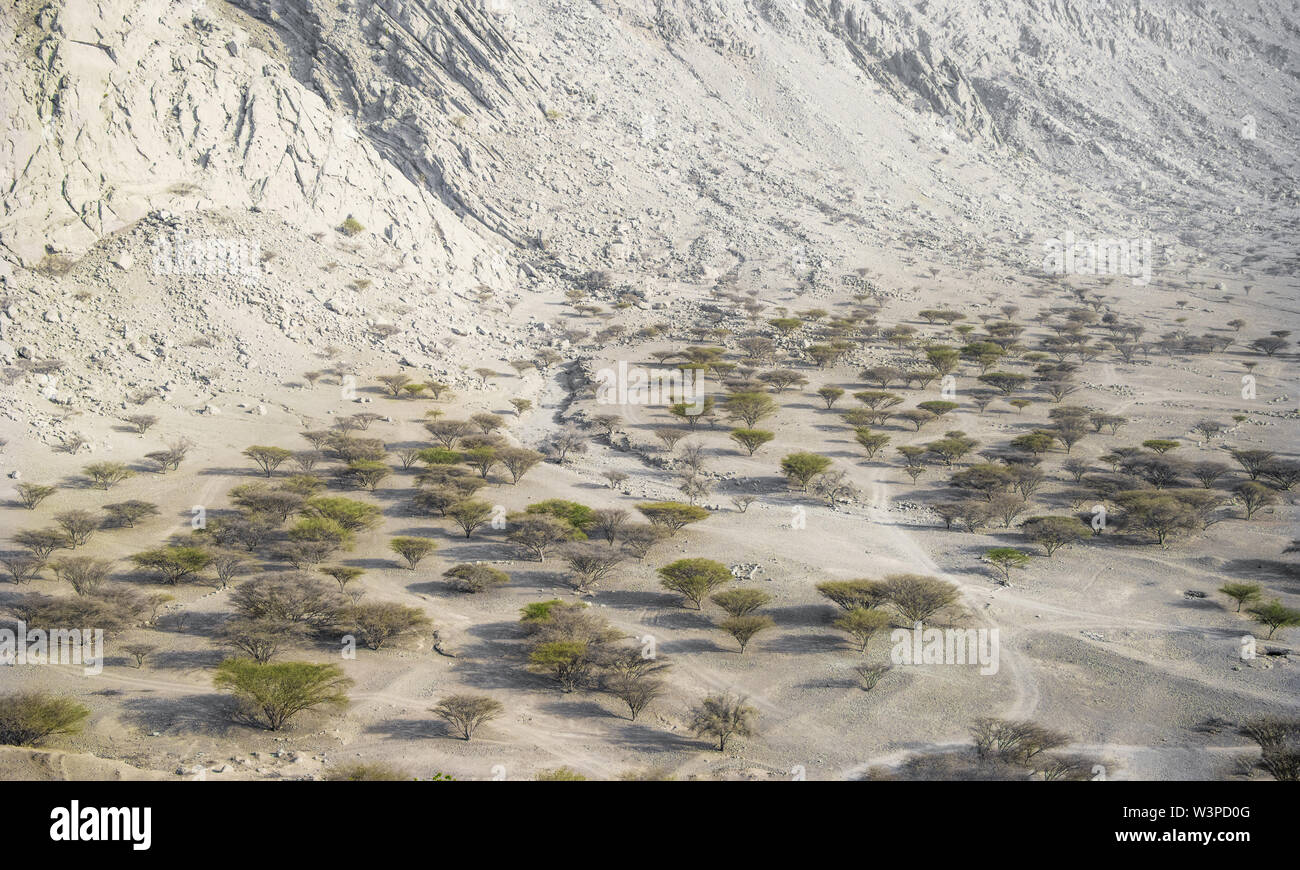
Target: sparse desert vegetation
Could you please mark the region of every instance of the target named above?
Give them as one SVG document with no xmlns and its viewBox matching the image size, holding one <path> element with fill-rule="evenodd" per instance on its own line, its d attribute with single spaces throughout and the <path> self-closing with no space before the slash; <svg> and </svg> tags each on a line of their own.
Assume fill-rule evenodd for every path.
<svg viewBox="0 0 1300 870">
<path fill-rule="evenodd" d="M 862 3 L 652 4 L 653 14 L 612 4 L 467 4 L 372 11 L 305 2 L 300 15 L 185 14 L 143 1 L 126 40 L 96 6 L 72 39 L 57 3 L 22 25 L 13 92 L 41 98 L 7 119 L 15 162 L 0 211 L 0 632 L 0 748 L 0 779 L 28 772 L 34 753 L 64 753 L 97 776 L 364 781 L 1297 779 L 1300 613 L 1295 124 L 1295 30 L 1282 13 L 1145 8 L 1137 28 L 1044 5 L 1023 29 L 1011 4 L 926 3 L 899 16 Z M 105 77 L 77 58 L 94 48 L 133 75 Z M 1086 89 L 1063 69 L 1096 71 Z M 154 105 L 171 93 L 199 108 Z"/>
</svg>

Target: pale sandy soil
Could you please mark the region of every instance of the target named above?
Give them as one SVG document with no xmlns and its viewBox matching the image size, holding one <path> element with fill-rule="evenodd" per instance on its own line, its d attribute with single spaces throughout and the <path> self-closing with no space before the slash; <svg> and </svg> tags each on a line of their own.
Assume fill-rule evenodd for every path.
<svg viewBox="0 0 1300 870">
<path fill-rule="evenodd" d="M 669 693 L 632 723 L 614 698 L 595 692 L 564 694 L 527 669 L 516 614 L 528 601 L 572 597 L 555 562 L 522 561 L 500 531 L 483 530 L 467 541 L 447 523 L 406 515 L 413 474 L 399 471 L 366 499 L 383 506 L 386 519 L 342 560 L 368 570 L 360 582 L 368 598 L 419 605 L 434 619 L 450 658 L 433 653 L 427 639 L 340 662 L 356 684 L 350 709 L 338 716 L 304 714 L 287 733 L 274 734 L 231 723 L 210 672 L 224 654 L 204 634 L 228 610 L 227 593 L 199 584 L 181 586 L 156 631 L 137 630 L 113 643 L 103 675 L 86 677 L 70 666 L 4 670 L 2 687 L 39 687 L 77 697 L 94 711 L 86 733 L 53 742 L 55 749 L 105 758 L 105 767 L 11 751 L 0 758 L 4 778 L 176 775 L 214 779 L 318 776 L 330 763 L 387 760 L 419 776 L 524 779 L 562 765 L 601 779 L 652 766 L 690 777 L 839 779 L 926 749 L 963 742 L 970 719 L 984 715 L 1031 718 L 1073 735 L 1076 748 L 1106 760 L 1111 778 L 1196 779 L 1226 776 L 1250 745 L 1229 730 L 1204 734 L 1195 727 L 1208 718 L 1300 710 L 1300 676 L 1292 658 L 1239 662 L 1238 640 L 1253 624 L 1226 609 L 1214 589 L 1228 578 L 1253 578 L 1294 606 L 1300 598 L 1295 569 L 1281 554 L 1295 531 L 1294 495 L 1250 523 L 1232 519 L 1164 548 L 1106 537 L 1041 558 L 1000 587 L 977 558 L 984 548 L 1019 537 L 995 528 L 979 535 L 945 531 L 916 506 L 934 495 L 943 476 L 933 471 L 913 486 L 892 456 L 866 462 L 837 413 L 826 411 L 811 390 L 828 383 L 861 390 L 860 359 L 823 373 L 808 369 L 808 390 L 778 395 L 783 411 L 768 423 L 778 437 L 751 459 L 736 452 L 720 421 L 691 437 L 709 448 L 709 470 L 727 478 L 705 502 L 717 511 L 637 563 L 627 563 L 589 601 L 629 636 L 651 635 L 672 667 Z M 81 485 L 76 470 L 88 460 L 11 438 L 6 461 L 29 478 L 66 486 L 31 514 L 10 502 L 0 510 L 4 529 L 39 527 L 56 511 L 137 497 L 158 502 L 163 514 L 133 529 L 98 532 L 88 551 L 120 562 L 118 581 L 156 589 L 126 569 L 125 556 L 187 529 L 192 505 L 223 508 L 230 487 L 257 478 L 239 450 L 258 442 L 302 448 L 297 430 L 363 408 L 340 400 L 337 386 L 323 382 L 314 389 L 264 384 L 265 417 L 228 405 L 218 418 L 162 406 L 160 425 L 143 439 L 102 420 L 85 422 L 97 442 L 96 457 L 135 461 L 167 437 L 186 435 L 197 444 L 179 474 L 141 473 L 106 494 Z M 1085 458 L 1156 436 L 1185 438 L 1184 456 L 1217 456 L 1219 443 L 1288 450 L 1294 446 L 1296 375 L 1289 359 L 1260 362 L 1258 400 L 1242 401 L 1237 384 L 1247 354 L 1233 351 L 1179 362 L 1156 356 L 1132 366 L 1102 361 L 1084 368 L 1073 402 L 1131 416 L 1118 436 L 1090 435 L 1075 450 Z M 862 659 L 828 623 L 832 611 L 812 587 L 821 580 L 883 575 L 895 571 L 934 573 L 960 585 L 970 625 L 1000 628 L 1002 669 L 989 677 L 963 667 L 898 668 L 869 693 L 857 688 L 851 667 Z M 663 408 L 602 408 L 581 398 L 571 410 L 622 413 L 632 452 L 594 441 L 588 454 L 539 466 L 516 487 L 499 482 L 480 495 L 513 511 L 544 498 L 569 498 L 600 508 L 677 495 L 670 473 L 642 460 L 662 452 L 648 431 L 670 419 Z M 712 623 L 715 612 L 686 610 L 658 587 L 655 568 L 685 555 L 760 566 L 753 583 L 772 593 L 775 629 L 760 636 L 743 656 Z M 445 408 L 452 417 L 487 409 L 507 415 L 509 397 L 529 395 L 541 406 L 509 424 L 509 436 L 531 446 L 552 428 L 566 392 L 534 372 L 461 394 Z M 703 694 L 724 690 L 745 694 L 761 714 L 761 734 L 717 753 L 686 729 L 686 709 Z M 818 449 L 850 471 L 861 497 L 834 510 L 786 489 L 776 459 L 793 449 Z M 468 743 L 449 738 L 428 707 L 455 690 L 491 694 L 507 711 Z M 1016 411 L 997 401 L 981 416 L 968 406 L 943 421 L 990 446 L 1045 423 L 1047 405 Z M 448 565 L 489 559 L 512 573 L 510 586 L 475 597 L 451 591 L 439 575 Z M 396 444 L 422 439 L 418 419 L 428 402 L 393 402 L 363 388 L 373 410 L 392 416 L 365 434 Z M 1295 302 L 1257 288 L 1249 299 L 1236 295 L 1231 312 L 1256 324 L 1295 320 Z M 888 304 L 881 322 L 915 321 L 914 312 L 937 298 L 992 310 L 980 297 L 953 286 Z M 399 569 L 385 548 L 389 535 L 432 535 L 441 549 L 414 572 Z M 1249 416 L 1210 447 L 1197 447 L 1187 433 L 1195 419 Z M 1174 293 L 1164 292 L 1158 308 L 1142 309 L 1153 297 L 1119 293 L 1116 306 L 1129 316 L 1170 318 Z M 1187 312 L 1193 332 L 1215 328 L 1229 317 L 1211 301 L 1203 300 Z M 1051 480 L 1035 502 L 1062 512 L 1059 452 L 1045 462 Z M 146 640 L 161 648 L 139 670 L 119 651 L 123 640 Z M 652 346 L 607 348 L 596 360 L 645 361 Z M 728 502 L 740 478 L 761 498 L 744 514 Z M 918 433 L 890 424 L 883 428 L 897 444 L 932 440 L 936 426 Z M 295 657 L 341 661 L 326 643 L 308 647 Z M 613 468 L 631 475 L 618 491 L 600 475 Z M 546 311 L 552 300 L 521 304 L 514 317 Z M 50 578 L 22 591 L 63 592 Z M 867 656 L 883 661 L 887 641 L 877 638 Z M 1274 645 L 1294 644 L 1295 630 L 1280 633 Z M 1186 589 L 1209 593 L 1204 602 L 1184 599 Z M 904 389 L 908 402 L 935 397 Z M 362 369 L 362 385 L 385 371 Z M 791 522 L 802 505 L 805 527 Z"/>
</svg>

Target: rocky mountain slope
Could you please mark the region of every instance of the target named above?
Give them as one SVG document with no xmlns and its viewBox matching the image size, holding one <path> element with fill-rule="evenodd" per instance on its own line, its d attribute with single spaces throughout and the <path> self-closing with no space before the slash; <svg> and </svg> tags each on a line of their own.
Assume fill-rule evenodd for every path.
<svg viewBox="0 0 1300 870">
<path fill-rule="evenodd" d="M 283 377 L 310 346 L 379 331 L 401 334 L 383 346 L 412 365 L 427 366 L 458 337 L 486 291 L 506 313 L 520 294 L 558 293 L 589 270 L 607 270 L 649 304 L 678 301 L 722 278 L 761 292 L 826 287 L 867 263 L 960 270 L 971 292 L 997 292 L 1041 273 L 1042 241 L 1066 233 L 1152 238 L 1160 279 L 1208 264 L 1241 278 L 1294 271 L 1296 255 L 1283 244 L 1297 224 L 1297 20 L 1295 3 L 1215 4 L 1170 2 L 873 2 L 812 0 L 487 3 L 422 0 L 327 4 L 313 0 L 23 2 L 0 15 L 5 98 L 0 239 L 6 295 L 0 316 L 0 355 L 11 365 L 21 349 L 65 363 L 64 386 L 111 359 L 182 341 L 167 324 L 187 323 L 195 338 L 223 336 L 222 307 L 251 283 L 211 268 L 158 268 L 186 231 L 189 239 L 247 241 L 269 292 L 241 300 L 285 344 Z M 534 338 L 539 326 L 496 316 L 503 349 Z M 234 385 L 196 375 L 185 380 L 214 390 Z M 10 380 L 47 393 L 46 386 L 12 372 Z"/>
</svg>

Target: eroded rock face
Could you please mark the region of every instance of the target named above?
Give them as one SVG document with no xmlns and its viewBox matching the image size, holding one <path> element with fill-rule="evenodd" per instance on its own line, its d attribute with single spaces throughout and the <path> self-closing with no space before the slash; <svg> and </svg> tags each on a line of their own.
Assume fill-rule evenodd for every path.
<svg viewBox="0 0 1300 870">
<path fill-rule="evenodd" d="M 334 228 L 349 215 L 397 248 L 468 268 L 486 246 L 463 226 L 436 190 L 408 175 L 361 134 L 347 106 L 327 99 L 294 74 L 312 75 L 274 30 L 225 4 L 105 1 L 29 6 L 5 21 L 4 76 L 25 99 L 6 104 L 6 215 L 0 226 L 0 245 L 27 266 L 51 255 L 79 255 L 97 239 L 160 209 L 255 208 L 283 215 L 309 231 Z"/>
<path fill-rule="evenodd" d="M 636 264 L 648 227 L 603 220 L 609 204 L 591 201 L 592 182 L 609 181 L 612 201 L 665 209 L 666 236 L 695 220 L 677 210 L 680 190 L 657 200 L 646 187 L 664 185 L 641 155 L 631 156 L 628 182 L 604 169 L 633 153 L 610 132 L 629 125 L 671 167 L 665 132 L 683 149 L 716 143 L 752 169 L 751 143 L 786 136 L 808 153 L 826 146 L 805 136 L 811 120 L 829 113 L 831 101 L 860 100 L 868 118 L 905 118 L 921 137 L 975 141 L 992 156 L 1006 145 L 1055 171 L 1074 172 L 1087 161 L 1094 176 L 1138 170 L 1182 183 L 1200 171 L 1217 180 L 1246 179 L 1258 194 L 1275 178 L 1284 148 L 1232 148 L 1208 165 L 1199 154 L 1236 135 L 1244 116 L 1274 137 L 1291 135 L 1295 102 L 1280 95 L 1292 80 L 1295 48 L 1280 4 L 1267 1 L 1250 17 L 1169 2 L 1097 4 L 1089 9 L 1038 0 L 911 4 L 857 0 L 632 0 L 574 5 L 519 4 L 512 0 L 140 0 L 20 0 L 0 17 L 0 69 L 5 77 L 0 253 L 30 267 L 52 254 L 76 257 L 96 240 L 158 209 L 257 208 L 287 217 L 309 233 L 334 228 L 350 214 L 377 237 L 448 271 L 481 269 L 496 242 L 524 248 L 572 228 L 573 256 Z M 567 197 L 572 219 L 558 229 L 536 219 L 550 193 Z M 854 94 L 823 87 L 848 76 L 858 82 Z M 597 170 L 577 179 L 575 157 Z M 585 245 L 598 228 L 614 237 Z"/>
</svg>

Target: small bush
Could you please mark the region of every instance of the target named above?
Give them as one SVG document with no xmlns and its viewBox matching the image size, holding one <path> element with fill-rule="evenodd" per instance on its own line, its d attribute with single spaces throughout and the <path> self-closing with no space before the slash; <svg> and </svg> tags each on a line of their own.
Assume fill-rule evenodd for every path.
<svg viewBox="0 0 1300 870">
<path fill-rule="evenodd" d="M 71 699 L 58 697 L 40 692 L 22 692 L 0 696 L 0 745 L 32 746 L 55 734 L 70 734 L 79 732 L 90 713 L 86 707 Z"/>
</svg>

